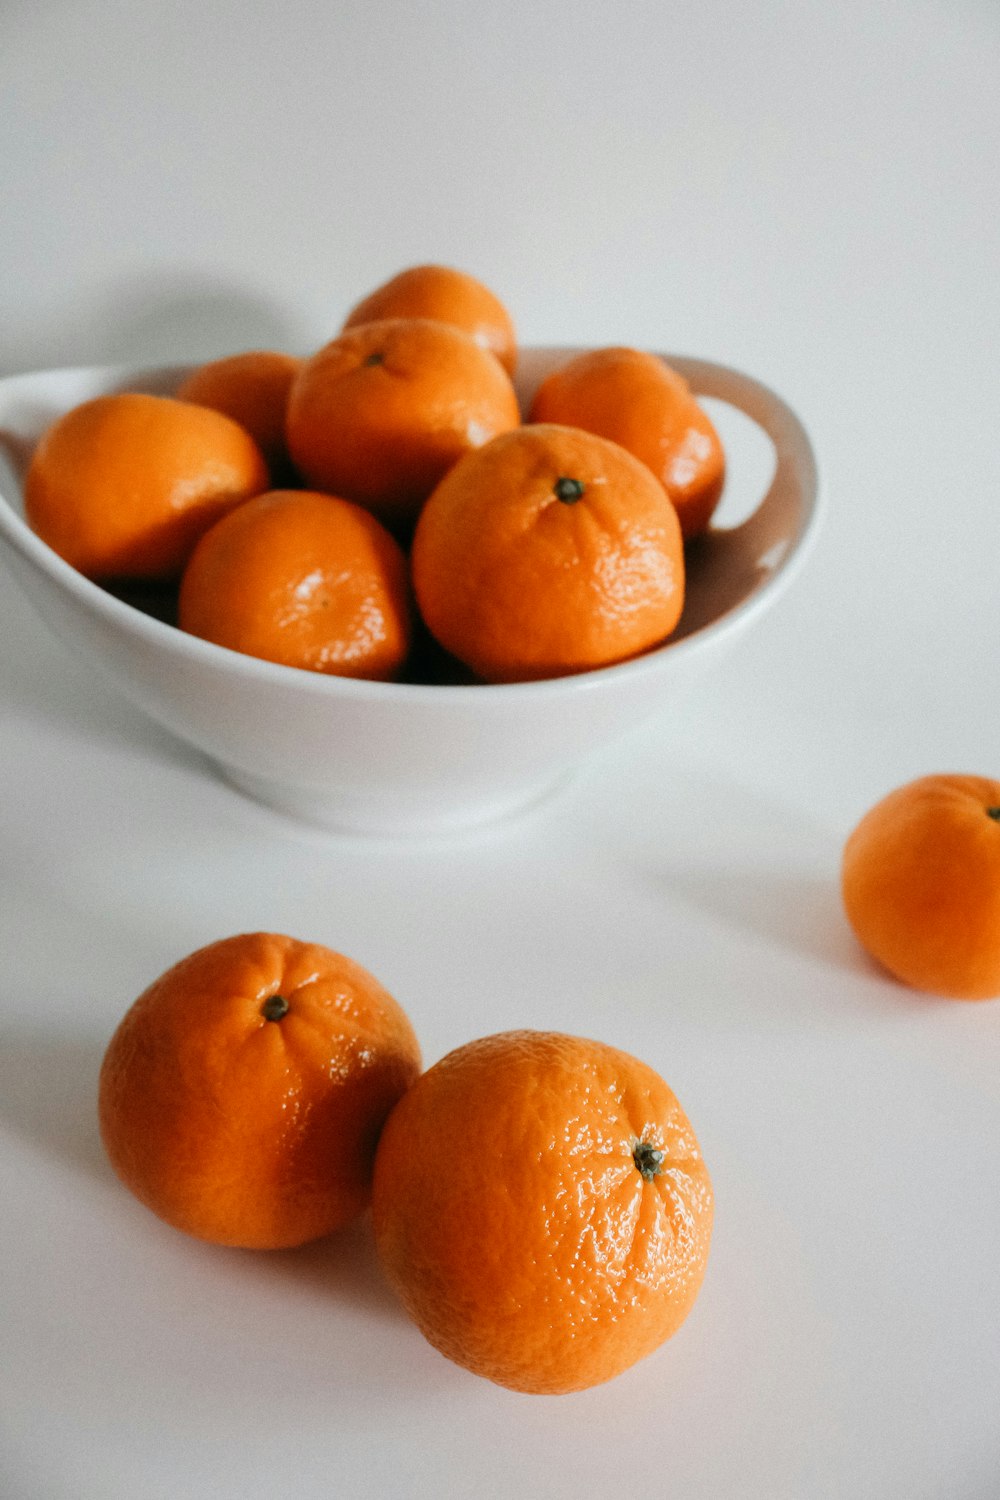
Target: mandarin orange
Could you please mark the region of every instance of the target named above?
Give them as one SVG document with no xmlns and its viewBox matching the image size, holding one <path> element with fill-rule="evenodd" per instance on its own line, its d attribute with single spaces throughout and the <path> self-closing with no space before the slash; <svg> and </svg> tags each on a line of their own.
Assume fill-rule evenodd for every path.
<svg viewBox="0 0 1000 1500">
<path fill-rule="evenodd" d="M 1000 996 L 1000 780 L 965 774 L 929 774 L 896 788 L 867 811 L 845 843 L 841 874 L 842 895 L 847 917 L 861 945 L 889 972 L 913 988 L 956 999 L 979 1000 Z"/>
<path fill-rule="evenodd" d="M 182 576 L 177 617 L 182 629 L 233 650 L 286 665 L 335 675 L 381 679 L 394 678 L 407 655 L 412 632 L 407 561 L 398 543 L 370 512 L 343 499 L 310 491 L 290 490 L 264 493 L 224 517 L 201 538 Z"/>
<path fill-rule="evenodd" d="M 618 445 L 578 429 L 539 423 L 504 434 L 458 462 L 428 498 L 414 532 L 411 562 L 416 599 L 425 624 L 444 648 L 487 681 L 507 681 L 563 675 L 619 662 L 667 639 L 680 617 L 685 592 L 682 537 L 676 511 L 650 469 Z"/>
<path fill-rule="evenodd" d="M 308 486 L 358 502 L 391 523 L 411 523 L 427 495 L 459 457 L 519 424 L 520 412 L 512 381 L 495 357 L 461 330 L 433 320 L 396 318 L 362 324 L 343 333 L 307 360 L 292 386 L 287 415 L 287 439 L 291 457 Z"/>
<path fill-rule="evenodd" d="M 301 358 L 280 351 L 252 350 L 221 357 L 198 366 L 181 383 L 175 393 L 177 398 L 203 405 L 227 415 L 244 427 L 259 444 L 274 481 L 289 476 L 290 467 L 285 439 L 285 416 L 291 383 L 303 363 Z"/>
<path fill-rule="evenodd" d="M 25 480 L 25 515 L 30 525 L 62 558 L 90 578 L 168 578 L 178 575 L 199 537 L 225 512 L 268 487 L 270 477 L 260 448 L 242 426 L 221 413 L 169 397 L 137 393 L 102 395 L 72 408 L 46 429 L 32 456 Z"/>
<path fill-rule="evenodd" d="M 115 1031 L 104 1057 L 99 1084 L 99 1120 L 104 1147 L 117 1174 L 136 1197 L 167 1223 L 195 1237 L 225 1245 L 264 1249 L 294 1246 L 329 1233 L 359 1215 L 369 1203 L 374 1152 L 384 1118 L 421 1069 L 419 1049 L 411 1024 L 400 1006 L 365 968 L 323 946 L 269 933 L 249 933 L 211 943 L 173 965 L 134 1002 Z"/>
<path fill-rule="evenodd" d="M 376 288 L 351 310 L 342 326 L 345 330 L 363 323 L 391 317 L 413 317 L 430 318 L 461 328 L 497 357 L 511 375 L 515 370 L 517 352 L 517 338 L 514 323 L 505 305 L 487 286 L 467 273 L 447 266 L 428 264 L 406 268 Z"/>
<path fill-rule="evenodd" d="M 621 444 L 650 467 L 659 478 L 678 513 L 686 540 L 706 529 L 724 488 L 725 462 L 721 441 L 711 420 L 694 397 L 686 380 L 656 355 L 627 347 L 614 346 L 581 353 L 552 372 L 539 386 L 529 409 L 529 421 L 561 423 L 580 427 Z"/>
<path fill-rule="evenodd" d="M 712 1187 L 694 1132 L 674 1094 L 650 1066 L 611 1046 L 551 1032 L 514 1031 L 480 1039 L 450 1053 L 420 1077 L 395 1106 L 384 1127 L 376 1155 L 372 1207 L 376 1247 L 388 1280 L 427 1339 L 441 1353 L 474 1373 L 519 1391 L 557 1395 L 605 1382 L 655 1350 L 679 1328 L 694 1304 L 706 1268 L 713 1214 Z"/>
</svg>

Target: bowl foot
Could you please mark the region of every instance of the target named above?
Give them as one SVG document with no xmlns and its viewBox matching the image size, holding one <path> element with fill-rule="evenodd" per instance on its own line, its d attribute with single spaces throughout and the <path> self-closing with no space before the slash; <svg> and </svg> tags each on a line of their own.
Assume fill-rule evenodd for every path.
<svg viewBox="0 0 1000 1500">
<path fill-rule="evenodd" d="M 377 837 L 424 837 L 457 833 L 527 813 L 563 789 L 573 778 L 569 772 L 498 791 L 470 793 L 463 797 L 456 793 L 414 792 L 404 798 L 397 794 L 376 794 L 369 790 L 359 793 L 341 788 L 330 789 L 276 781 L 221 764 L 218 768 L 227 782 L 249 798 L 305 824 L 334 832 Z"/>
</svg>

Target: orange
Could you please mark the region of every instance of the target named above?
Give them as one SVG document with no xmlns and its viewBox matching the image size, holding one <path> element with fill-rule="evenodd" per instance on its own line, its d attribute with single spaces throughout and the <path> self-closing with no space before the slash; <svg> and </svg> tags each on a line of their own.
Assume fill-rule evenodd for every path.
<svg viewBox="0 0 1000 1500">
<path fill-rule="evenodd" d="M 496 358 L 460 329 L 426 319 L 389 319 L 363 324 L 339 336 L 306 361 L 291 390 L 287 418 L 287 437 L 291 458 L 309 486 L 359 502 L 389 521 L 411 521 L 434 486 L 461 456 L 519 423 L 520 413 L 512 382 Z"/>
<path fill-rule="evenodd" d="M 686 540 L 705 530 L 723 492 L 726 459 L 715 427 L 692 394 L 686 380 L 656 355 L 626 347 L 609 347 L 579 354 L 550 374 L 538 388 L 529 411 L 529 421 L 573 424 L 619 443 L 653 469 L 677 509 Z"/>
<path fill-rule="evenodd" d="M 300 358 L 278 351 L 254 350 L 226 356 L 203 364 L 189 374 L 175 392 L 177 398 L 203 405 L 225 414 L 242 425 L 254 438 L 264 455 L 273 478 L 287 475 L 289 466 L 285 438 L 285 414 L 290 386 L 302 363 Z"/>
<path fill-rule="evenodd" d="M 130 1191 L 164 1221 L 193 1236 L 225 1245 L 264 1249 L 293 1246 L 327 1234 L 359 1215 L 368 1206 L 375 1145 L 388 1110 L 420 1071 L 420 1054 L 412 1028 L 400 1006 L 363 967 L 325 947 L 270 933 L 250 933 L 213 942 L 172 966 L 133 1003 L 110 1040 L 100 1073 L 99 1116 L 102 1138 L 113 1168 Z"/>
<path fill-rule="evenodd" d="M 480 281 L 465 272 L 441 265 L 429 264 L 407 268 L 374 290 L 352 309 L 343 326 L 346 330 L 359 324 L 391 317 L 430 318 L 461 328 L 497 357 L 508 371 L 513 375 L 517 354 L 517 335 L 510 313 L 498 297 Z"/>
<path fill-rule="evenodd" d="M 337 675 L 383 679 L 394 677 L 407 654 L 410 641 L 409 569 L 399 544 L 372 514 L 348 501 L 310 491 L 285 490 L 257 496 L 223 518 L 200 539 L 181 580 L 178 621 L 182 629 L 233 650 L 283 664 Z"/>
<path fill-rule="evenodd" d="M 679 620 L 684 596 L 684 564 L 681 531 L 675 510 L 650 470 L 620 446 L 578 429 L 542 424 L 511 431 L 458 462 L 426 502 L 415 531 L 411 560 L 416 599 L 425 623 L 442 646 L 484 679 L 498 681 L 557 676 L 617 662 L 664 641 Z"/>
<path fill-rule="evenodd" d="M 25 479 L 25 514 L 30 525 L 63 559 L 91 578 L 165 578 L 178 575 L 200 535 L 226 511 L 269 486 L 267 466 L 257 444 L 240 425 L 218 412 L 171 398 L 138 393 L 122 393 L 97 397 L 71 409 L 47 428 L 34 452 Z"/>
<path fill-rule="evenodd" d="M 552 1394 L 574 1391 L 609 1380 L 657 1348 L 679 1328 L 694 1303 L 706 1268 L 713 1213 L 712 1187 L 694 1133 L 673 1092 L 649 1066 L 612 1046 L 550 1032 L 513 1030 L 457 1048 L 420 1077 L 396 1105 L 386 1122 L 376 1155 L 372 1207 L 376 1247 L 388 1279 L 432 1346 L 468 1370 L 519 1391 Z"/>
<path fill-rule="evenodd" d="M 868 811 L 846 841 L 842 865 L 842 894 L 847 917 L 860 943 L 884 968 L 911 987 L 954 999 L 980 1000 L 1000 995 L 1000 780 L 961 774 L 932 774 L 897 787 Z"/>
</svg>

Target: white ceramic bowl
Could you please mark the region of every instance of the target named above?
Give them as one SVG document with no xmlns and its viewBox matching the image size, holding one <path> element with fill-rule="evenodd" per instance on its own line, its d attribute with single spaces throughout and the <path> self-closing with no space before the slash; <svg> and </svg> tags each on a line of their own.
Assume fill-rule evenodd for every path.
<svg viewBox="0 0 1000 1500">
<path fill-rule="evenodd" d="M 187 371 L 182 368 L 57 370 L 0 379 L 0 549 L 40 616 L 66 644 L 109 674 L 120 690 L 154 719 L 210 757 L 230 782 L 260 801 L 322 826 L 381 834 L 437 832 L 492 819 L 532 802 L 564 780 L 584 758 L 672 702 L 685 682 L 702 672 L 772 605 L 798 570 L 818 521 L 817 470 L 809 438 L 795 414 L 776 394 L 744 374 L 713 363 L 667 355 L 698 395 L 746 414 L 774 443 L 774 471 L 748 514 L 727 526 L 724 496 L 718 525 L 690 551 L 685 612 L 669 643 L 621 665 L 554 680 L 502 685 L 381 684 L 310 673 L 239 655 L 189 635 L 121 601 L 65 564 L 24 524 L 20 487 L 30 450 L 44 428 L 64 410 L 97 394 L 124 389 L 169 393 Z M 524 401 L 546 372 L 576 349 L 523 350 L 518 383 Z M 730 454 L 727 487 L 740 485 L 739 459 Z"/>
</svg>

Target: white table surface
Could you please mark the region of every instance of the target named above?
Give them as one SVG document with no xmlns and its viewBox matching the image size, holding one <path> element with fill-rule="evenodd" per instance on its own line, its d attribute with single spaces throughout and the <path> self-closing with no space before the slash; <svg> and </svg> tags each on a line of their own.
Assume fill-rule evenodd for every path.
<svg viewBox="0 0 1000 1500">
<path fill-rule="evenodd" d="M 8 3 L 0 9 L 0 372 L 124 360 L 198 359 L 248 346 L 316 347 L 362 293 L 407 263 L 441 259 L 477 273 L 508 301 L 526 343 L 635 343 L 730 362 L 775 386 L 797 407 L 817 443 L 828 507 L 821 540 L 791 592 L 686 700 L 590 764 L 558 801 L 476 836 L 403 844 L 320 835 L 255 807 L 69 657 L 8 583 L 0 591 L 0 1491 L 7 1500 L 315 1500 L 321 1497 L 676 1497 L 680 1500 L 987 1500 L 1000 1494 L 1000 1002 L 967 1006 L 917 997 L 873 970 L 847 931 L 836 887 L 841 844 L 861 812 L 893 785 L 935 769 L 1000 774 L 997 644 L 1000 520 L 997 353 L 1000 348 L 1000 11 L 993 0 L 757 0 L 757 4 L 421 3 Z M 161 1226 L 120 1188 L 103 1159 L 95 1124 L 95 1076 L 106 1039 L 133 996 L 175 958 L 213 938 L 261 926 L 329 943 L 371 967 L 411 1013 L 429 1062 L 476 1034 L 528 1024 L 596 1036 L 638 1053 L 664 1073 L 692 1117 L 716 1183 L 717 1224 L 707 1282 L 689 1322 L 661 1352 L 606 1387 L 564 1399 L 515 1396 L 454 1368 L 426 1346 L 381 1285 L 365 1227 L 301 1252 L 258 1257 L 201 1246 Z"/>
</svg>

